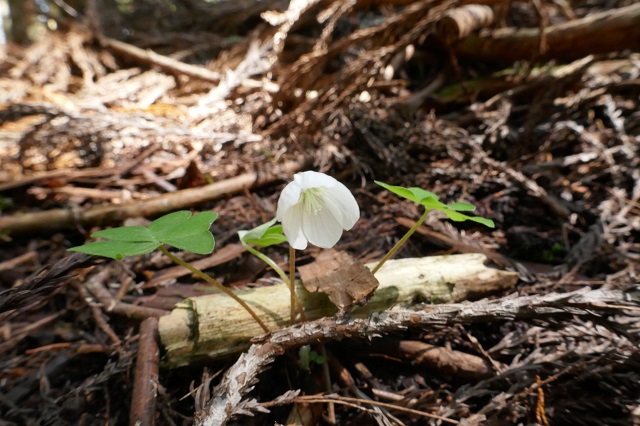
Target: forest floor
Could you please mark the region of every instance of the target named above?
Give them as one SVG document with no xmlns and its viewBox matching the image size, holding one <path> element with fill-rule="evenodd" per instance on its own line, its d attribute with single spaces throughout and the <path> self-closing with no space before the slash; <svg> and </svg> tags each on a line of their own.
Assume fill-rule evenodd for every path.
<svg viewBox="0 0 640 426">
<path fill-rule="evenodd" d="M 75 17 L 50 12 L 57 28 L 29 46 L 6 45 L 0 51 L 0 424 L 279 424 L 640 425 L 640 24 L 640 6 L 631 1 L 512 2 L 509 7 L 447 0 L 399 1 L 298 1 L 291 4 L 272 0 L 179 4 L 170 10 L 142 1 L 132 11 L 88 10 Z M 273 287 L 277 276 L 243 249 L 236 234 L 273 219 L 280 190 L 302 169 L 331 174 L 350 188 L 360 205 L 361 219 L 335 246 L 364 264 L 381 258 L 423 214 L 421 208 L 382 189 L 373 180 L 429 190 L 446 202 L 464 201 L 478 206 L 475 214 L 494 220 L 494 230 L 473 222 L 455 223 L 434 212 L 395 258 L 416 258 L 472 252 L 485 256 L 488 267 L 518 278 L 498 291 L 487 287 L 449 298 L 439 308 L 427 301 L 362 317 L 325 317 L 258 338 L 248 351 L 218 359 L 199 359 L 173 369 L 158 335 L 158 321 L 185 298 L 211 294 L 211 288 L 157 252 L 116 261 L 66 251 L 91 240 L 90 233 L 113 226 L 140 225 L 175 210 L 219 212 L 212 228 L 217 247 L 210 257 L 175 251 L 175 255 L 198 264 L 211 276 L 236 291 Z M 288 272 L 288 249 L 275 245 L 263 250 Z M 322 250 L 312 247 L 299 253 L 298 266 L 310 264 Z M 314 362 L 301 362 L 305 345 L 309 345 Z"/>
</svg>

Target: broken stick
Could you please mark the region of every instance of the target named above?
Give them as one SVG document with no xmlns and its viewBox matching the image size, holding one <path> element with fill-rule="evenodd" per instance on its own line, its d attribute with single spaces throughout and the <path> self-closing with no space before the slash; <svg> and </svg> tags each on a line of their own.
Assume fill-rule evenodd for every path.
<svg viewBox="0 0 640 426">
<path fill-rule="evenodd" d="M 177 210 L 188 208 L 194 205 L 239 192 L 246 188 L 252 188 L 269 184 L 285 176 L 287 177 L 301 170 L 306 165 L 306 160 L 296 162 L 288 162 L 274 172 L 262 172 L 256 171 L 247 173 L 225 180 L 201 187 L 187 189 L 165 194 L 155 198 L 118 205 L 110 205 L 99 206 L 86 210 L 58 209 L 0 217 L 0 229 L 12 234 L 34 233 L 46 230 L 50 231 L 73 228 L 79 225 L 86 226 L 103 225 L 109 223 L 119 222 L 131 217 L 150 217 Z"/>
</svg>

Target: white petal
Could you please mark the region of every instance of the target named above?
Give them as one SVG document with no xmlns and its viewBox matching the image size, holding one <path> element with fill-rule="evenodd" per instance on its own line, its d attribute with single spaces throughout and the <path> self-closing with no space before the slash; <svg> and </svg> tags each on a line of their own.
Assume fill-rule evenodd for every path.
<svg viewBox="0 0 640 426">
<path fill-rule="evenodd" d="M 312 171 L 306 171 L 294 175 L 294 180 L 303 190 L 306 189 L 318 187 L 323 187 L 332 188 L 339 184 L 340 184 L 336 179 L 323 173 Z"/>
<path fill-rule="evenodd" d="M 325 191 L 324 192 L 326 208 L 330 210 L 343 229 L 348 230 L 352 228 L 360 217 L 360 209 L 352 193 L 342 184 L 338 182 L 338 185 Z"/>
<path fill-rule="evenodd" d="M 286 211 L 281 219 L 281 222 L 283 227 L 283 231 L 291 247 L 295 249 L 302 250 L 306 248 L 308 241 L 303 231 L 303 206 L 300 204 L 290 208 Z"/>
<path fill-rule="evenodd" d="M 279 197 L 276 215 L 276 220 L 282 222 L 284 217 L 289 209 L 293 207 L 300 199 L 302 189 L 300 185 L 294 180 L 285 186 Z"/>
<path fill-rule="evenodd" d="M 325 207 L 315 214 L 309 214 L 304 216 L 302 225 L 303 231 L 308 241 L 317 246 L 323 248 L 331 248 L 337 243 L 341 236 L 343 231 L 341 224 L 336 219 L 330 210 Z"/>
<path fill-rule="evenodd" d="M 283 231 L 291 246 L 296 249 L 306 249 L 308 242 L 323 248 L 329 248 L 334 246 L 340 238 L 344 229 L 351 229 L 360 217 L 360 211 L 355 199 L 349 190 L 342 184 L 332 177 L 322 173 L 310 171 L 295 174 L 293 182 L 289 183 L 283 190 L 278 201 L 276 219 L 282 223 Z M 311 197 L 303 203 L 302 197 Z"/>
</svg>

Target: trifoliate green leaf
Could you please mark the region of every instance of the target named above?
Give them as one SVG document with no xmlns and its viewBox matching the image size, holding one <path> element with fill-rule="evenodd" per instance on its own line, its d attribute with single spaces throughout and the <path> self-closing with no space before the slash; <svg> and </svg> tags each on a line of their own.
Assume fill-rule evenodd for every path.
<svg viewBox="0 0 640 426">
<path fill-rule="evenodd" d="M 72 251 L 118 259 L 129 256 L 146 254 L 156 249 L 160 244 L 146 227 L 138 226 L 132 226 L 128 227 L 120 227 L 98 231 L 92 234 L 92 237 L 108 239 L 109 241 L 94 242 L 68 249 Z"/>
<path fill-rule="evenodd" d="M 119 227 L 95 232 L 91 237 L 103 238 L 108 241 L 91 242 L 68 250 L 72 251 L 118 259 L 128 256 L 146 254 L 165 244 L 184 250 L 199 254 L 208 254 L 212 252 L 215 245 L 215 240 L 209 229 L 213 222 L 218 216 L 216 212 L 203 212 L 193 215 L 188 211 L 178 211 L 164 216 L 154 221 L 146 227 L 140 226 Z"/>
<path fill-rule="evenodd" d="M 457 222 L 461 222 L 469 220 L 482 224 L 489 227 L 494 228 L 495 226 L 492 220 L 483 218 L 478 216 L 468 216 L 458 212 L 465 211 L 474 211 L 476 207 L 468 203 L 457 202 L 447 205 L 439 201 L 438 196 L 430 192 L 417 187 L 407 188 L 385 184 L 376 180 L 375 183 L 395 194 L 403 198 L 407 199 L 423 206 L 428 210 L 437 210 L 443 212 L 452 220 Z"/>
</svg>

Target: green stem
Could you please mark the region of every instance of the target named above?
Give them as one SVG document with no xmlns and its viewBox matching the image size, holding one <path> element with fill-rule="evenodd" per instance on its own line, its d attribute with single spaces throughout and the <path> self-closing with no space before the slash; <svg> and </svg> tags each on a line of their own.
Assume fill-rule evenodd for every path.
<svg viewBox="0 0 640 426">
<path fill-rule="evenodd" d="M 248 305 L 232 291 L 221 284 L 200 270 L 169 252 L 162 244 L 159 248 L 161 252 L 174 262 L 184 267 L 200 278 L 211 284 L 229 296 L 241 305 L 252 317 L 266 333 L 271 332 L 264 323 Z"/>
<path fill-rule="evenodd" d="M 391 249 L 379 262 L 372 271 L 373 275 L 380 269 L 382 265 L 394 255 L 404 244 L 409 238 L 424 222 L 430 210 L 425 208 L 425 211 L 418 221 L 410 228 L 407 232 Z"/>
<path fill-rule="evenodd" d="M 290 318 L 292 325 L 295 321 L 295 311 L 296 313 L 295 305 L 296 297 L 295 290 L 296 286 L 295 281 L 295 249 L 290 245 L 290 281 L 289 279 L 290 287 L 290 292 L 291 296 L 290 301 Z"/>
<path fill-rule="evenodd" d="M 241 240 L 243 247 L 249 252 L 264 262 L 276 272 L 280 278 L 288 287 L 295 295 L 295 289 L 291 290 L 291 282 L 289 278 L 283 270 L 270 258 L 264 254 L 255 249 L 248 244 Z M 298 297 L 295 298 L 297 307 L 301 315 L 302 320 L 306 322 L 306 319 L 301 301 Z"/>
</svg>

